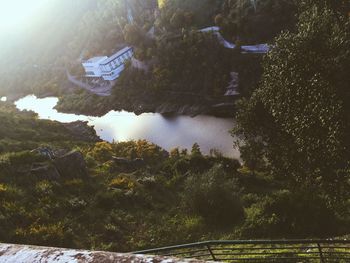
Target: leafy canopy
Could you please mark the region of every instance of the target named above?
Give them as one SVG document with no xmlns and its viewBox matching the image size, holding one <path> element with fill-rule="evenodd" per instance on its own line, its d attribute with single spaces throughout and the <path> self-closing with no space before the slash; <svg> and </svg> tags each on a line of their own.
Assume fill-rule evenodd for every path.
<svg viewBox="0 0 350 263">
<path fill-rule="evenodd" d="M 250 100 L 240 102 L 237 118 L 238 125 L 234 133 L 246 142 L 241 148 L 250 150 L 244 151 L 248 158 L 265 159 L 268 169 L 276 176 L 285 177 L 299 186 L 321 187 L 333 196 L 339 194 L 347 192 L 350 164 L 349 160 L 350 152 L 350 142 L 349 138 L 350 126 L 349 89 L 350 77 L 348 73 L 350 62 L 350 34 L 349 19 L 327 5 L 308 4 L 304 6 L 308 8 L 300 15 L 296 33 L 287 32 L 282 34 L 278 37 L 272 50 L 266 57 L 264 63 L 264 71 L 260 88 L 255 92 Z M 260 153 L 257 157 L 255 149 Z"/>
</svg>

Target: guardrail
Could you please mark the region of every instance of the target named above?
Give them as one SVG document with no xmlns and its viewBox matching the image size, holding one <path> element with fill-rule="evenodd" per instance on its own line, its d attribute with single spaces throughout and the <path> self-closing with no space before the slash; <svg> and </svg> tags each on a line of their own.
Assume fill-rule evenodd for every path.
<svg viewBox="0 0 350 263">
<path fill-rule="evenodd" d="M 227 262 L 255 262 L 302 263 L 350 263 L 350 240 L 263 240 L 255 241 L 251 240 L 233 241 L 224 240 L 222 241 L 209 241 L 173 246 L 131 252 L 135 254 L 149 254 L 167 256 L 173 256 L 181 258 L 192 258 L 204 260 Z"/>
</svg>

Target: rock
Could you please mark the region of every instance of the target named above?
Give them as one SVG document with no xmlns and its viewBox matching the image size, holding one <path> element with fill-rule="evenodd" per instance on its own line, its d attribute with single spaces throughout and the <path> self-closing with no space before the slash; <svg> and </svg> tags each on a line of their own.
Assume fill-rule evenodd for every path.
<svg viewBox="0 0 350 263">
<path fill-rule="evenodd" d="M 31 153 L 36 153 L 43 156 L 48 158 L 49 159 L 54 159 L 55 155 L 53 151 L 51 151 L 53 150 L 47 147 L 39 147 L 39 148 L 32 150 Z"/>
<path fill-rule="evenodd" d="M 65 263 L 69 262 L 84 263 L 116 263 L 120 262 L 127 263 L 175 263 L 179 262 L 188 263 L 198 263 L 206 261 L 191 259 L 178 259 L 169 257 L 128 254 L 82 250 L 78 250 L 58 248 L 23 245 L 7 244 L 0 244 L 0 262 L 13 263 L 38 263 L 42 262 L 51 263 Z"/>
<path fill-rule="evenodd" d="M 49 164 L 43 163 L 33 163 L 30 171 L 31 175 L 36 177 L 37 179 L 42 180 L 58 180 L 60 177 L 60 175 L 55 166 L 53 166 Z"/>
<path fill-rule="evenodd" d="M 59 157 L 54 160 L 54 164 L 59 173 L 62 177 L 69 178 L 73 178 L 86 177 L 88 173 L 87 172 L 86 163 L 83 156 L 81 152 L 76 151 L 72 151 L 60 157 Z"/>
<path fill-rule="evenodd" d="M 93 127 L 88 125 L 88 122 L 79 121 L 75 121 L 77 122 L 74 122 L 63 124 L 66 128 L 72 132 L 73 136 L 75 136 L 78 140 L 83 141 L 94 142 L 98 142 L 103 141 L 97 136 L 96 132 Z"/>
</svg>

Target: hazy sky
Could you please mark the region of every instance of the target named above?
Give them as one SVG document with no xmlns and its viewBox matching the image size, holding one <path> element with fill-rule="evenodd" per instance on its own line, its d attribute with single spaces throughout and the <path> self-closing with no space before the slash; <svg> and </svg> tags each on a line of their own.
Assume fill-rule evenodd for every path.
<svg viewBox="0 0 350 263">
<path fill-rule="evenodd" d="M 2 35 L 6 34 L 10 34 L 29 26 L 44 13 L 44 9 L 50 5 L 51 0 L 0 0 L 0 32 Z"/>
</svg>

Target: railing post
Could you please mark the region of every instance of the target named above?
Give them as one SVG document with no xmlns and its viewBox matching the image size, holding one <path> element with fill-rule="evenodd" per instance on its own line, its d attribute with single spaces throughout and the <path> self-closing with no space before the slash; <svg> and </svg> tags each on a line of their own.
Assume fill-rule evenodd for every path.
<svg viewBox="0 0 350 263">
<path fill-rule="evenodd" d="M 208 250 L 211 255 L 211 257 L 212 257 L 214 261 L 218 261 L 217 260 L 213 252 L 210 247 L 210 245 L 206 245 L 206 246 Z"/>
<path fill-rule="evenodd" d="M 320 263 L 325 263 L 325 261 L 323 255 L 322 248 L 320 244 L 321 243 L 317 243 L 318 248 L 320 257 Z"/>
</svg>

